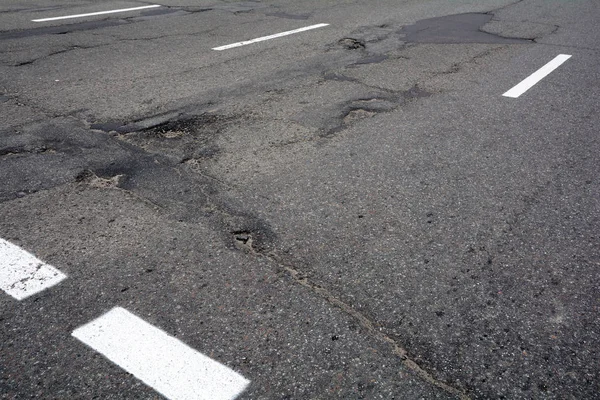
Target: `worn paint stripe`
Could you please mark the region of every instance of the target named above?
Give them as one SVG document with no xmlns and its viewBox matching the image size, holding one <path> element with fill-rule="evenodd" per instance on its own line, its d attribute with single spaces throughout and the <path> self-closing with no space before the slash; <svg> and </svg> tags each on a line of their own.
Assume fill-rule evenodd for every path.
<svg viewBox="0 0 600 400">
<path fill-rule="evenodd" d="M 71 15 L 62 16 L 46 18 L 32 20 L 32 22 L 44 22 L 60 20 L 86 17 L 118 13 L 134 11 L 146 9 L 161 7 L 161 5 L 147 5 L 149 6 L 132 7 L 134 8 L 117 9 L 104 11 L 88 13 Z"/>
<path fill-rule="evenodd" d="M 561 65 L 572 56 L 570 55 L 560 54 L 552 60 L 545 65 L 508 91 L 503 94 L 503 96 L 513 98 L 517 98 L 520 96 L 548 75 Z"/>
<path fill-rule="evenodd" d="M 290 35 L 306 31 L 323 27 L 330 25 L 325 23 L 321 23 L 319 24 L 313 25 L 293 30 L 253 39 L 213 48 L 213 50 L 221 51 L 250 44 L 264 41 L 272 39 Z"/>
<path fill-rule="evenodd" d="M 0 238 L 0 289 L 18 300 L 22 300 L 57 284 L 66 278 L 66 275 L 54 267 L 41 261 L 33 255 L 13 244 L 5 240 Z"/>
<path fill-rule="evenodd" d="M 204 355 L 124 309 L 117 307 L 107 313 L 74 331 L 72 335 L 139 379 L 170 400 L 233 400 L 244 390 L 250 382 L 236 372 Z"/>
</svg>

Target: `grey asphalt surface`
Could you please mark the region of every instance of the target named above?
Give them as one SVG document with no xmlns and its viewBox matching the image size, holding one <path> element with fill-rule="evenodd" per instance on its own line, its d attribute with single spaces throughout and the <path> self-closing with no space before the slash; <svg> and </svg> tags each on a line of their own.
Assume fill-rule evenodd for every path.
<svg viewBox="0 0 600 400">
<path fill-rule="evenodd" d="M 1 2 L 0 18 L 0 235 L 68 274 L 65 282 L 20 302 L 0 292 L 0 399 L 161 399 L 157 392 L 70 336 L 72 331 L 116 306 L 124 307 L 199 351 L 239 372 L 252 383 L 241 399 L 600 399 L 599 339 L 600 239 L 600 112 L 600 57 L 599 4 L 595 1 L 377 1 L 160 1 L 164 7 L 140 12 L 39 23 L 31 19 L 148 5 L 140 2 L 40 0 Z M 559 54 L 573 57 L 516 100 L 501 96 L 505 92 Z M 329 23 L 328 27 L 221 52 L 211 48 L 318 23 Z"/>
</svg>

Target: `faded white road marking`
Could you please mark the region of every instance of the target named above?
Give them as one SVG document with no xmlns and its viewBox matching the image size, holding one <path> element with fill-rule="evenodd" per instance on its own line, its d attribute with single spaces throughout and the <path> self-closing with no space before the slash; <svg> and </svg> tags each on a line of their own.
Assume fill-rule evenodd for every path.
<svg viewBox="0 0 600 400">
<path fill-rule="evenodd" d="M 66 278 L 67 276 L 52 266 L 44 263 L 31 254 L 11 243 L 0 238 L 0 289 L 18 300 L 21 300 L 57 284 Z"/>
<path fill-rule="evenodd" d="M 233 400 L 244 390 L 250 382 L 236 372 L 204 355 L 122 308 L 116 307 L 107 313 L 74 331 L 72 335 L 157 391 L 170 400 Z"/>
<path fill-rule="evenodd" d="M 93 16 L 109 14 L 116 13 L 127 12 L 153 8 L 161 7 L 161 5 L 147 5 L 149 6 L 144 6 L 129 8 L 104 11 L 81 14 L 63 16 L 46 18 L 40 19 L 35 19 L 31 22 L 43 22 L 60 20 L 78 18 Z"/>
<path fill-rule="evenodd" d="M 285 36 L 306 31 L 323 27 L 330 25 L 325 23 L 321 23 L 314 25 L 305 27 L 289 31 L 279 33 L 250 40 L 235 43 L 218 47 L 213 48 L 213 50 L 221 51 L 250 44 L 268 40 Z"/>
<path fill-rule="evenodd" d="M 570 55 L 560 54 L 541 68 L 532 74 L 517 85 L 512 88 L 508 91 L 502 95 L 506 97 L 517 98 L 528 90 L 557 68 L 572 56 Z"/>
</svg>

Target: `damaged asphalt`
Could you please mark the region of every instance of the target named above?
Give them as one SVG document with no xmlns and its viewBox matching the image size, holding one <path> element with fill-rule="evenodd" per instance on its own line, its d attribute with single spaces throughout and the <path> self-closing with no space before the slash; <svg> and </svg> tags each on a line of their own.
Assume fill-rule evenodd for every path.
<svg viewBox="0 0 600 400">
<path fill-rule="evenodd" d="M 0 398 L 161 398 L 157 392 L 73 339 L 70 332 L 116 306 L 123 306 L 197 350 L 239 372 L 252 383 L 239 399 L 595 399 L 600 392 L 598 303 L 600 247 L 599 117 L 597 8 L 592 0 L 569 5 L 536 0 L 464 2 L 383 1 L 376 7 L 357 0 L 336 3 L 308 1 L 163 2 L 165 7 L 132 15 L 40 27 L 22 22 L 51 10 L 57 14 L 69 9 L 59 0 L 47 0 L 45 7 L 0 7 L 0 21 L 12 21 L 0 30 L 0 229 L 0 237 L 21 246 L 67 274 L 65 282 L 21 302 L 0 296 Z M 504 92 L 561 52 L 574 57 L 519 100 L 501 97 Z M 211 47 L 323 22 L 332 24 L 327 28 L 223 52 L 212 52 Z"/>
</svg>

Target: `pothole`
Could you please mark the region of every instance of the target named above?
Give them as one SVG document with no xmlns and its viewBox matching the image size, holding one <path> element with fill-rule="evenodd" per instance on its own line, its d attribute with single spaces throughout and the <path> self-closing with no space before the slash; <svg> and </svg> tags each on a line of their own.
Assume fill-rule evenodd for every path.
<svg viewBox="0 0 600 400">
<path fill-rule="evenodd" d="M 253 241 L 253 237 L 250 231 L 237 231 L 233 232 L 234 244 L 237 248 L 245 251 L 254 252 Z"/>
<path fill-rule="evenodd" d="M 338 116 L 329 122 L 335 122 L 335 124 L 330 124 L 322 136 L 327 137 L 344 130 L 360 120 L 371 118 L 380 113 L 393 111 L 403 104 L 410 101 L 430 96 L 432 94 L 424 90 L 415 85 L 409 90 L 392 95 L 388 94 L 377 97 L 358 99 L 352 100 L 344 104 L 340 107 Z"/>
<path fill-rule="evenodd" d="M 377 112 L 367 110 L 365 109 L 354 109 L 349 112 L 342 120 L 344 125 L 348 125 L 358 120 L 364 119 L 366 118 L 370 118 L 377 114 L 375 113 Z"/>
<path fill-rule="evenodd" d="M 113 189 L 118 188 L 124 179 L 126 175 L 120 174 L 112 177 L 106 178 L 97 176 L 94 172 L 89 170 L 85 170 L 76 177 L 77 182 L 89 185 L 91 187 L 102 189 Z"/>
<path fill-rule="evenodd" d="M 213 114 L 204 114 L 199 116 L 190 118 L 185 118 L 174 120 L 170 120 L 145 130 L 146 135 L 154 135 L 169 139 L 177 139 L 187 135 L 193 135 L 214 127 L 218 130 L 219 128 L 219 124 L 228 120 L 228 118 Z"/>
<path fill-rule="evenodd" d="M 357 39 L 353 38 L 344 38 L 340 40 L 337 43 L 346 49 L 350 50 L 365 49 L 365 42 L 362 40 Z"/>
<path fill-rule="evenodd" d="M 163 133 L 162 132 L 162 136 L 168 139 L 173 139 L 178 138 L 186 134 L 186 132 L 182 131 L 168 131 Z"/>
<path fill-rule="evenodd" d="M 218 114 L 203 114 L 196 116 L 186 116 L 166 121 L 148 128 L 118 135 L 119 139 L 137 146 L 149 152 L 166 156 L 176 162 L 183 163 L 190 159 L 207 160 L 218 154 L 219 150 L 216 141 L 219 135 L 233 123 L 238 117 Z"/>
</svg>

